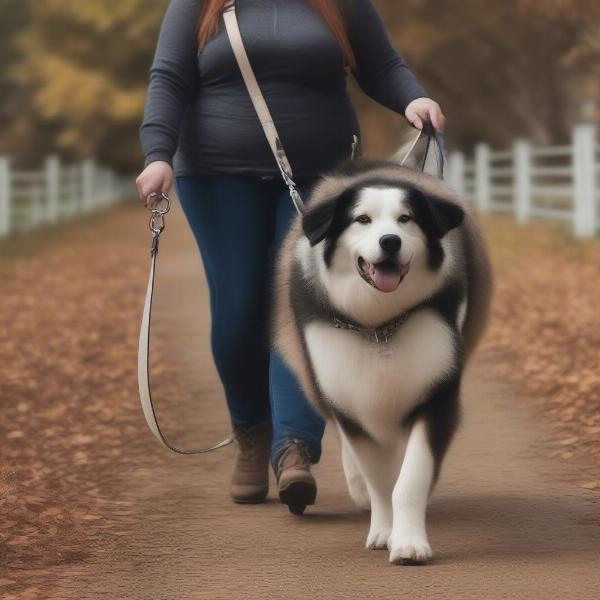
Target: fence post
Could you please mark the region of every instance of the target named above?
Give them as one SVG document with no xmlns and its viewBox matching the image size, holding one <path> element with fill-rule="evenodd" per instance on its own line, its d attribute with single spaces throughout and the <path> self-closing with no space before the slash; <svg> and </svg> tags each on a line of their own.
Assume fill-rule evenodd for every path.
<svg viewBox="0 0 600 600">
<path fill-rule="evenodd" d="M 107 172 L 106 177 L 107 197 L 108 196 L 107 204 L 111 205 L 115 203 L 115 199 L 114 178 L 114 174 L 112 170 L 108 168 Z"/>
<path fill-rule="evenodd" d="M 11 225 L 11 179 L 10 160 L 8 157 L 0 156 L 0 237 L 4 237 L 10 233 Z"/>
<path fill-rule="evenodd" d="M 36 184 L 33 188 L 32 193 L 33 204 L 32 219 L 32 226 L 35 227 L 39 225 L 44 222 L 44 187 Z"/>
<path fill-rule="evenodd" d="M 466 189 L 465 182 L 465 158 L 463 153 L 458 151 L 454 151 L 449 154 L 448 181 L 449 185 L 452 187 L 460 198 L 464 198 Z"/>
<path fill-rule="evenodd" d="M 81 166 L 82 186 L 83 210 L 87 212 L 94 208 L 95 198 L 94 182 L 95 176 L 95 162 L 91 159 L 85 159 Z"/>
<path fill-rule="evenodd" d="M 98 179 L 97 194 L 96 192 L 95 204 L 98 206 L 105 206 L 107 198 L 106 173 L 106 168 L 104 167 L 99 169 L 97 173 Z"/>
<path fill-rule="evenodd" d="M 531 151 L 529 143 L 524 140 L 519 140 L 514 143 L 513 149 L 514 171 L 514 190 L 515 202 L 514 207 L 515 217 L 518 223 L 525 223 L 529 219 L 531 211 Z"/>
<path fill-rule="evenodd" d="M 80 165 L 73 165 L 71 174 L 70 189 L 71 202 L 70 202 L 72 209 L 75 213 L 83 212 L 82 201 L 83 192 L 82 185 L 82 177 Z"/>
<path fill-rule="evenodd" d="M 46 220 L 51 223 L 57 222 L 59 215 L 59 196 L 60 174 L 60 159 L 56 156 L 49 156 L 46 160 L 45 164 L 46 182 Z"/>
<path fill-rule="evenodd" d="M 478 143 L 475 148 L 475 198 L 477 206 L 480 212 L 484 213 L 490 211 L 491 191 L 490 164 L 490 149 L 488 145 L 484 143 Z"/>
<path fill-rule="evenodd" d="M 596 133 L 594 125 L 582 124 L 575 126 L 573 134 L 574 206 L 574 230 L 576 237 L 588 238 L 594 236 L 596 232 L 596 187 L 595 154 L 596 145 L 595 141 Z"/>
</svg>

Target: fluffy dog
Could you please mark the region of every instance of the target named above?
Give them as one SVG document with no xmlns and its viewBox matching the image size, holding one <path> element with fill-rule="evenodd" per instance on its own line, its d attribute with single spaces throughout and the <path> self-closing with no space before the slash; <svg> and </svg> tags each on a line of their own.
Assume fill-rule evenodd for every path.
<svg viewBox="0 0 600 600">
<path fill-rule="evenodd" d="M 407 564 L 425 562 L 432 556 L 425 525 L 426 505 L 459 418 L 459 398 L 462 372 L 484 329 L 491 295 L 491 273 L 486 250 L 467 208 L 442 181 L 391 161 L 359 160 L 350 162 L 324 178 L 313 189 L 304 216 L 295 219 L 277 259 L 272 333 L 274 344 L 298 378 L 307 397 L 324 416 L 336 423 L 341 443 L 343 465 L 350 495 L 359 506 L 372 510 L 366 548 L 388 548 L 390 562 Z"/>
</svg>

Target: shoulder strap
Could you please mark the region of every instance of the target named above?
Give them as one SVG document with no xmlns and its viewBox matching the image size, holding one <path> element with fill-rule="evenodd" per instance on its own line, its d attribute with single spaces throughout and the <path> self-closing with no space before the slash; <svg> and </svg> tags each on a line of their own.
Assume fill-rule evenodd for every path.
<svg viewBox="0 0 600 600">
<path fill-rule="evenodd" d="M 235 0 L 227 0 L 224 7 L 223 18 L 228 37 L 243 79 L 254 107 L 283 178 L 289 189 L 291 198 L 298 213 L 303 214 L 306 209 L 293 178 L 293 173 L 272 117 L 249 61 L 241 35 L 235 9 Z"/>
</svg>

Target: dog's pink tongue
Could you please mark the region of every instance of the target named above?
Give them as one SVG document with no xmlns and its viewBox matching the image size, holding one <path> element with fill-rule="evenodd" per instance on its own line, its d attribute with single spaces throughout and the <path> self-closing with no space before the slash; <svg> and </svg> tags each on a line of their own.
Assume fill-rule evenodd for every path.
<svg viewBox="0 0 600 600">
<path fill-rule="evenodd" d="M 398 271 L 392 272 L 388 271 L 384 271 L 376 265 L 367 262 L 368 270 L 369 275 L 374 283 L 376 288 L 384 292 L 392 292 L 398 288 L 401 280 L 401 273 Z"/>
</svg>

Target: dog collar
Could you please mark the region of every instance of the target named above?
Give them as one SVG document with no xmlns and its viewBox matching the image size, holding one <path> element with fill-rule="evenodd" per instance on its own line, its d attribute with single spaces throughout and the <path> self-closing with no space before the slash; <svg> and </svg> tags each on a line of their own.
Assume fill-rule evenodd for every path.
<svg viewBox="0 0 600 600">
<path fill-rule="evenodd" d="M 399 316 L 387 322 L 380 326 L 373 328 L 362 326 L 342 319 L 334 314 L 333 319 L 334 327 L 341 329 L 356 331 L 368 340 L 377 344 L 387 344 L 391 338 L 406 320 L 409 310 Z"/>
</svg>

